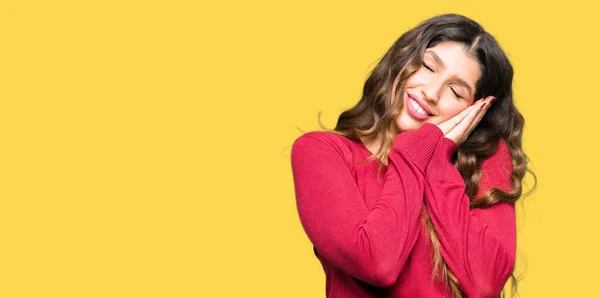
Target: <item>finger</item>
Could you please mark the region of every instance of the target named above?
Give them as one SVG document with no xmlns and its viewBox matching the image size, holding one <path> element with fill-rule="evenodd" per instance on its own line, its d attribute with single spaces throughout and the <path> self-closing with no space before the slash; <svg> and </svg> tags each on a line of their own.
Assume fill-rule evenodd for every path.
<svg viewBox="0 0 600 298">
<path fill-rule="evenodd" d="M 485 103 L 483 105 L 479 110 L 477 114 L 477 115 L 473 121 L 473 122 L 475 125 L 476 126 L 481 120 L 487 111 L 491 106 L 491 105 L 495 99 L 495 97 L 493 96 L 489 96 L 484 99 Z"/>
<path fill-rule="evenodd" d="M 491 104 L 493 100 L 493 96 L 488 96 L 484 101 L 481 105 L 481 106 L 476 112 L 473 118 L 471 119 L 465 119 L 465 121 L 469 121 L 468 126 L 465 131 L 465 139 L 477 126 L 491 105 Z"/>
<path fill-rule="evenodd" d="M 480 122 L 483 117 L 489 106 L 489 104 L 487 104 L 479 110 L 474 118 L 468 125 L 466 132 L 467 137 L 477 126 Z"/>
<path fill-rule="evenodd" d="M 473 106 L 473 108 L 464 118 L 458 125 L 458 126 L 462 126 L 463 128 L 467 128 L 476 118 L 487 103 L 485 100 L 480 100 L 478 103 Z"/>
<path fill-rule="evenodd" d="M 438 125 L 442 131 L 446 134 L 459 124 L 475 107 L 477 105 L 473 105 L 468 107 L 456 115 L 449 119 L 439 124 Z"/>
<path fill-rule="evenodd" d="M 476 104 L 471 107 L 473 107 L 460 123 L 459 123 L 444 136 L 451 139 L 459 145 L 461 143 L 466 139 L 470 131 L 472 124 L 483 107 L 487 103 L 483 100 L 479 100 Z"/>
<path fill-rule="evenodd" d="M 475 107 L 474 108 L 474 105 L 468 107 L 450 119 L 454 122 L 458 123 L 462 121 Z"/>
</svg>

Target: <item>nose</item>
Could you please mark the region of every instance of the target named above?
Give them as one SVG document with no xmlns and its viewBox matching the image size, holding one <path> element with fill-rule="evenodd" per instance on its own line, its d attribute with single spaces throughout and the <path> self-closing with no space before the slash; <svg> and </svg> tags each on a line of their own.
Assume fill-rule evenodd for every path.
<svg viewBox="0 0 600 298">
<path fill-rule="evenodd" d="M 436 104 L 439 102 L 440 97 L 441 85 L 443 85 L 439 82 L 436 82 L 432 81 L 422 87 L 422 92 L 424 99 L 433 103 Z"/>
</svg>

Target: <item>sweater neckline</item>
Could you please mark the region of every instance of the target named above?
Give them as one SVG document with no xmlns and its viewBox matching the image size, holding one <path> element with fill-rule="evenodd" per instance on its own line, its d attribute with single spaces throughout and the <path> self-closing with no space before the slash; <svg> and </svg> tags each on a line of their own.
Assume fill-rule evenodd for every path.
<svg viewBox="0 0 600 298">
<path fill-rule="evenodd" d="M 366 146 L 359 137 L 356 137 L 356 139 L 351 139 L 351 141 L 355 142 L 362 150 L 368 156 L 374 155 L 373 154 Z"/>
</svg>

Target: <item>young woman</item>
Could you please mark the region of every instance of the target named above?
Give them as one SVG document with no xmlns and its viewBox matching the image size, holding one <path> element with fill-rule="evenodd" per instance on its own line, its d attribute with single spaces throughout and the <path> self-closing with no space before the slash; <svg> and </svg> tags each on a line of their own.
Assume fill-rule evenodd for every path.
<svg viewBox="0 0 600 298">
<path fill-rule="evenodd" d="M 362 98 L 354 107 L 342 113 L 333 131 L 311 131 L 296 139 L 292 148 L 292 166 L 299 217 L 326 274 L 326 297 L 498 297 L 514 268 L 516 249 L 516 233 L 514 203 L 522 194 L 521 182 L 527 170 L 527 159 L 521 147 L 524 119 L 513 104 L 512 91 L 513 69 L 505 54 L 492 36 L 473 20 L 452 13 L 426 20 L 400 37 L 382 58 L 365 83 Z"/>
</svg>

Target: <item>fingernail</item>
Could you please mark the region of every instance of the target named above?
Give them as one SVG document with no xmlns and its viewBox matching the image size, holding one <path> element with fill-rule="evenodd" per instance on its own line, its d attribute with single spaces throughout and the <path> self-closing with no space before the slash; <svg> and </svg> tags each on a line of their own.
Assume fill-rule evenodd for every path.
<svg viewBox="0 0 600 298">
<path fill-rule="evenodd" d="M 472 106 L 476 104 L 478 102 L 476 101 L 472 101 L 474 102 L 470 105 Z"/>
<path fill-rule="evenodd" d="M 481 107 L 481 108 L 485 107 L 487 103 L 484 103 Z"/>
<path fill-rule="evenodd" d="M 490 104 L 494 102 L 496 99 L 496 97 L 492 97 L 491 102 L 490 100 Z"/>
</svg>

